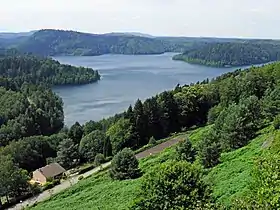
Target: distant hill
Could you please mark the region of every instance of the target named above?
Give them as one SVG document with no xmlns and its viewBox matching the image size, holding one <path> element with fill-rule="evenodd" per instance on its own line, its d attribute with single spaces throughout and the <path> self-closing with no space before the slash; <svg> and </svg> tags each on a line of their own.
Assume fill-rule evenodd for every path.
<svg viewBox="0 0 280 210">
<path fill-rule="evenodd" d="M 104 34 L 95 34 L 61 30 L 43 29 L 43 30 L 20 33 L 0 33 L 0 48 L 15 48 L 22 53 L 31 53 L 46 56 L 68 55 L 81 56 L 93 56 L 107 54 L 125 54 L 132 55 L 161 54 L 167 52 L 175 52 L 184 54 L 175 57 L 176 60 L 183 60 L 192 63 L 196 63 L 213 66 L 232 66 L 256 64 L 264 61 L 267 62 L 275 60 L 274 52 L 278 51 L 280 41 L 274 40 L 243 39 L 233 38 L 199 37 L 155 37 L 150 35 L 137 32 L 116 32 Z M 226 55 L 232 57 L 232 52 L 233 51 L 239 55 L 233 55 L 234 58 L 222 58 Z M 239 57 L 247 61 L 237 61 Z M 246 49 L 240 51 L 242 44 Z M 218 53 L 222 56 L 217 56 Z M 230 49 L 229 53 L 226 52 Z M 258 53 L 256 56 L 254 53 Z"/>
<path fill-rule="evenodd" d="M 24 37 L 29 36 L 36 32 L 37 31 L 31 31 L 29 32 L 20 32 L 16 33 L 8 32 L 0 32 L 0 38 L 7 39 L 12 39 L 20 37 Z"/>
<path fill-rule="evenodd" d="M 111 32 L 113 33 L 108 33 L 104 35 L 115 35 L 128 36 L 132 36 L 143 37 L 150 38 L 154 38 L 156 37 L 148 34 L 147 34 L 136 32 Z"/>
<path fill-rule="evenodd" d="M 182 54 L 173 57 L 174 60 L 181 60 L 189 63 L 206 65 L 207 66 L 221 67 L 244 66 L 249 65 L 266 63 L 274 61 L 280 60 L 280 42 L 269 40 L 250 40 L 243 42 L 209 43 L 199 47 L 197 49 L 189 50 Z"/>
<path fill-rule="evenodd" d="M 55 56 L 53 55 L 90 55 L 88 56 L 107 54 L 160 54 L 170 50 L 169 43 L 161 40 L 156 40 L 149 38 L 129 35 L 117 34 L 107 34 L 99 35 L 95 34 L 83 33 L 73 31 L 53 30 L 40 30 L 22 40 L 16 44 L 16 48 L 23 52 L 30 52 L 35 54 Z"/>
</svg>

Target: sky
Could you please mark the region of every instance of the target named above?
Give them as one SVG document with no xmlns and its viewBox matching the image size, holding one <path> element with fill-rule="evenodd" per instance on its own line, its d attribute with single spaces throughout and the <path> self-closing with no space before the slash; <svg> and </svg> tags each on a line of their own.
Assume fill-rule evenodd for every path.
<svg viewBox="0 0 280 210">
<path fill-rule="evenodd" d="M 161 36 L 232 37 L 255 38 L 273 38 L 280 39 L 280 0 L 0 0 L 0 31 L 5 32 L 19 32 L 42 29 L 61 29 L 95 33 L 122 32 L 138 32 Z"/>
</svg>

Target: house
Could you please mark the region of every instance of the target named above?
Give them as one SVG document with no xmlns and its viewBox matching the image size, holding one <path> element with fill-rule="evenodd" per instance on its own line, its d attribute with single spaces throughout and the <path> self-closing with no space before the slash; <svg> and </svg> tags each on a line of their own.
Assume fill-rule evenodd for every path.
<svg viewBox="0 0 280 210">
<path fill-rule="evenodd" d="M 57 163 L 53 163 L 51 164 L 46 166 L 36 170 L 36 171 L 33 172 L 33 176 L 32 181 L 33 182 L 43 185 L 50 179 L 60 179 L 66 171 L 64 168 Z"/>
</svg>

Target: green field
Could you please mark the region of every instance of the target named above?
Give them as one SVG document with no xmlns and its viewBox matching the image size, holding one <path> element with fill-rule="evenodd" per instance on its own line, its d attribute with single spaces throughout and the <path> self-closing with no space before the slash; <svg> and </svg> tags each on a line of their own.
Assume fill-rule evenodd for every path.
<svg viewBox="0 0 280 210">
<path fill-rule="evenodd" d="M 50 200 L 40 203 L 36 206 L 31 208 L 33 210 L 68 210 L 75 209 L 112 210 L 116 209 L 121 210 L 127 209 L 137 196 L 141 182 L 141 178 L 133 180 L 123 181 L 112 181 L 109 177 L 106 171 L 81 181 L 71 188 L 51 198 Z M 272 127 L 269 127 L 259 132 L 258 136 L 248 145 L 233 152 L 223 154 L 221 160 L 223 162 L 206 173 L 205 180 L 213 185 L 213 196 L 225 205 L 229 205 L 231 200 L 246 192 L 250 178 L 250 172 L 253 167 L 254 160 L 262 154 L 262 151 L 268 148 L 276 141 L 275 136 L 277 131 L 273 131 Z M 157 155 L 148 157 L 140 161 L 140 167 L 144 173 L 151 171 L 157 165 L 173 158 L 175 154 L 175 148 L 171 147 Z M 193 141 L 194 145 L 199 141 L 200 137 L 209 127 L 200 128 L 194 131 L 190 135 L 190 139 Z"/>
</svg>

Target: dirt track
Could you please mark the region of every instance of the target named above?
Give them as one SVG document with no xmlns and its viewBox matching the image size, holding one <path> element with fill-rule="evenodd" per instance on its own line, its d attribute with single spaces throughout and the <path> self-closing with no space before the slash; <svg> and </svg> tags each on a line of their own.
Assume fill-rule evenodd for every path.
<svg viewBox="0 0 280 210">
<path fill-rule="evenodd" d="M 182 137 L 178 136 L 180 137 L 175 137 L 172 139 L 162 143 L 156 146 L 146 150 L 137 154 L 136 153 L 136 158 L 139 159 L 147 157 L 151 155 L 153 155 L 159 153 L 165 149 L 171 146 L 176 144 L 182 140 L 183 140 Z"/>
</svg>

